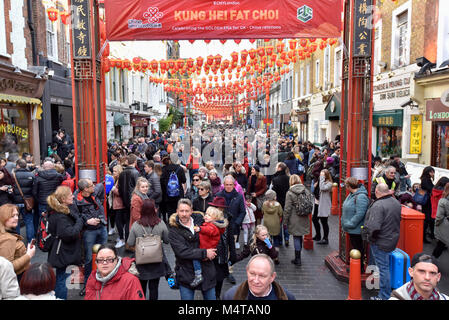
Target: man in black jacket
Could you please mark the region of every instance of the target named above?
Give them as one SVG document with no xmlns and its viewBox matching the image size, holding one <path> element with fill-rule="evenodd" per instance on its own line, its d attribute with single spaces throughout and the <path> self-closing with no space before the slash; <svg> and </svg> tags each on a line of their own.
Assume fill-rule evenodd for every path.
<svg viewBox="0 0 449 320">
<path fill-rule="evenodd" d="M 177 282 L 179 285 L 181 300 L 194 300 L 194 291 L 199 288 L 202 292 L 204 300 L 215 300 L 215 288 L 216 282 L 215 278 L 216 274 L 214 263 L 212 261 L 216 255 L 216 249 L 203 249 L 199 248 L 199 234 L 194 231 L 193 227 L 202 225 L 204 221 L 202 214 L 193 213 L 191 200 L 186 199 L 180 199 L 175 213 L 170 216 L 169 223 L 169 241 L 175 255 L 176 263 L 175 269 Z M 190 287 L 190 283 L 194 280 L 195 272 L 193 266 L 193 260 L 200 260 L 202 269 L 203 282 L 195 288 Z"/>
<path fill-rule="evenodd" d="M 16 161 L 16 168 L 12 174 L 15 175 L 15 179 L 16 186 L 13 193 L 14 199 L 14 204 L 16 204 L 24 220 L 26 228 L 27 239 L 27 243 L 30 243 L 35 236 L 38 226 L 39 220 L 39 216 L 38 212 L 27 211 L 24 204 L 24 198 L 33 197 L 33 187 L 35 180 L 34 174 L 27 169 L 27 163 L 25 159 L 20 159 Z M 21 194 L 19 190 L 19 186 L 20 186 L 23 196 Z"/>
<path fill-rule="evenodd" d="M 55 191 L 57 187 L 61 184 L 64 179 L 64 177 L 56 171 L 55 167 L 53 162 L 49 161 L 45 161 L 42 166 L 42 169 L 37 172 L 33 186 L 33 195 L 38 204 L 38 211 L 39 217 L 43 212 L 47 212 L 47 197 Z"/>
</svg>

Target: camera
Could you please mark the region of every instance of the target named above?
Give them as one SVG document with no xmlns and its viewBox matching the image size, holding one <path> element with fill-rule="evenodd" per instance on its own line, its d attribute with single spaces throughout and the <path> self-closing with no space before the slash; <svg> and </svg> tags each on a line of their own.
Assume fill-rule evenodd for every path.
<svg viewBox="0 0 449 320">
<path fill-rule="evenodd" d="M 13 194 L 13 189 L 12 185 L 7 185 L 6 188 L 7 186 L 7 190 L 6 191 L 11 194 L 12 192 Z"/>
</svg>

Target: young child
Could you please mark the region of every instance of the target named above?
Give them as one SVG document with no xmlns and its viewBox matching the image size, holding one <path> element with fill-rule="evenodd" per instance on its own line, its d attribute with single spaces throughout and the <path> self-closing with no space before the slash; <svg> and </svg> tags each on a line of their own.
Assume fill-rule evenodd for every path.
<svg viewBox="0 0 449 320">
<path fill-rule="evenodd" d="M 200 249 L 212 249 L 216 248 L 220 240 L 221 235 L 225 232 L 225 230 L 228 225 L 228 220 L 224 218 L 223 213 L 220 209 L 210 206 L 206 211 L 204 218 L 204 223 L 200 226 L 194 226 L 195 232 L 199 233 L 200 245 Z M 203 279 L 202 274 L 201 261 L 197 260 L 193 260 L 193 265 L 195 273 L 195 278 L 190 284 L 191 287 L 195 287 L 202 283 Z"/>
<path fill-rule="evenodd" d="M 282 207 L 278 201 L 276 201 L 277 196 L 275 190 L 268 190 L 265 194 L 265 200 L 262 207 L 263 219 L 263 225 L 267 227 L 270 235 L 273 239 L 273 245 L 277 248 L 282 244 L 281 223 L 283 212 Z"/>
<path fill-rule="evenodd" d="M 245 246 L 240 254 L 237 254 L 236 259 L 233 264 L 246 258 L 250 255 L 254 256 L 254 255 L 263 253 L 269 256 L 275 263 L 279 265 L 278 252 L 272 244 L 271 245 L 270 236 L 268 230 L 264 225 L 256 225 L 254 233 L 250 245 Z"/>
<path fill-rule="evenodd" d="M 243 233 L 244 241 L 244 245 L 247 246 L 248 242 L 248 236 L 254 232 L 255 222 L 255 217 L 254 212 L 255 212 L 257 208 L 256 207 L 252 202 L 252 197 L 249 193 L 245 195 L 246 205 L 246 214 L 244 219 L 242 222 Z"/>
</svg>

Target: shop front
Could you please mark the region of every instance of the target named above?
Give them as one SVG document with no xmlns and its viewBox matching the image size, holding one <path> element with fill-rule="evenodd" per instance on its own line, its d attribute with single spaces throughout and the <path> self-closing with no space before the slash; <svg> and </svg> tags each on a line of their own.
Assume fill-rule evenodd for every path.
<svg viewBox="0 0 449 320">
<path fill-rule="evenodd" d="M 148 134 L 148 128 L 149 122 L 147 118 L 145 117 L 141 117 L 133 115 L 130 116 L 131 125 L 133 129 L 133 137 L 144 136 L 145 138 Z"/>
<path fill-rule="evenodd" d="M 328 129 L 326 135 L 328 141 L 334 141 L 340 131 L 340 125 L 341 103 L 341 93 L 336 93 L 327 97 L 323 97 L 323 102 L 327 102 L 325 109 L 325 120 L 329 121 Z"/>
<path fill-rule="evenodd" d="M 24 153 L 30 153 L 35 155 L 35 160 L 39 161 L 39 135 L 38 120 L 41 119 L 42 109 L 42 105 L 41 100 L 37 98 L 42 96 L 45 80 L 41 78 L 36 78 L 36 74 L 23 70 L 16 72 L 14 67 L 5 65 L 0 65 L 0 157 L 4 157 L 14 161 Z"/>
<path fill-rule="evenodd" d="M 426 102 L 426 120 L 431 121 L 432 139 L 432 150 L 434 150 L 431 156 L 431 164 L 434 166 L 445 169 L 449 169 L 449 107 L 443 104 L 440 99 L 431 99 Z"/>
<path fill-rule="evenodd" d="M 402 128 L 403 124 L 403 110 L 389 110 L 391 111 L 375 112 L 373 114 L 373 128 L 377 128 L 377 134 L 376 155 L 385 158 L 395 155 L 402 155 L 402 146 L 403 132 Z"/>
</svg>

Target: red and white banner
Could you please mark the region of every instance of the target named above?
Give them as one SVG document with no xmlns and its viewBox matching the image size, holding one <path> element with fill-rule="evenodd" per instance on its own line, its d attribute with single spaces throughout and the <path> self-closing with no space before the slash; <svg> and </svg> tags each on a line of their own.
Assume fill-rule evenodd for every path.
<svg viewBox="0 0 449 320">
<path fill-rule="evenodd" d="M 233 1 L 195 0 L 107 0 L 105 3 L 107 39 L 111 41 L 140 40 L 171 40 L 216 39 L 307 38 L 333 38 L 341 36 L 342 0 L 237 0 Z"/>
</svg>

